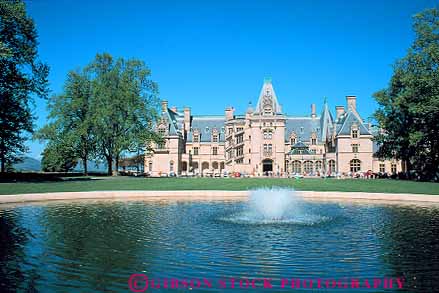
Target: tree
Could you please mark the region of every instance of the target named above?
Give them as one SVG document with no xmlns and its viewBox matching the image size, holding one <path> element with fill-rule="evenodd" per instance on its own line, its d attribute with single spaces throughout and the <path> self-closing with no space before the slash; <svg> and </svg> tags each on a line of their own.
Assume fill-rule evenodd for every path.
<svg viewBox="0 0 439 293">
<path fill-rule="evenodd" d="M 14 162 L 26 149 L 24 144 L 27 133 L 32 133 L 34 117 L 31 110 L 33 100 L 32 95 L 44 98 L 47 97 L 48 89 L 47 77 L 49 70 L 48 66 L 38 61 L 37 46 L 37 34 L 33 20 L 27 16 L 24 3 L 18 0 L 0 0 L 0 115 L 0 152 L 1 172 L 5 172 L 6 165 Z"/>
<path fill-rule="evenodd" d="M 92 111 L 91 107 L 92 95 L 91 81 L 86 71 L 80 70 L 69 72 L 64 87 L 64 94 L 52 96 L 49 101 L 49 117 L 50 123 L 46 125 L 36 133 L 35 138 L 42 140 L 47 140 L 51 146 L 56 145 L 56 149 L 60 150 L 63 146 L 68 148 L 70 156 L 65 156 L 66 161 L 70 161 L 73 157 L 80 158 L 82 162 L 84 170 L 84 175 L 88 176 L 87 162 L 95 152 L 95 141 L 92 129 Z"/>
<path fill-rule="evenodd" d="M 158 93 L 157 84 L 149 79 L 151 72 L 143 61 L 132 59 L 126 60 L 122 58 L 114 60 L 110 54 L 98 54 L 88 68 L 93 78 L 93 111 L 94 115 L 92 121 L 98 154 L 107 161 L 109 175 L 113 174 L 113 163 L 115 163 L 117 172 L 121 153 L 125 151 L 135 152 L 149 141 L 159 139 L 153 130 L 153 123 L 157 117 Z"/>
<path fill-rule="evenodd" d="M 41 165 L 42 163 L 42 170 L 48 172 L 68 172 L 72 170 L 77 165 L 78 161 L 76 150 L 75 150 L 71 141 L 65 139 L 61 139 L 58 141 L 50 141 L 43 151 Z"/>
<path fill-rule="evenodd" d="M 409 49 L 407 55 L 396 63 L 394 67 L 394 73 L 391 79 L 389 87 L 373 94 L 380 106 L 374 115 L 380 127 L 384 130 L 376 139 L 380 147 L 378 156 L 384 158 L 395 157 L 404 161 L 408 169 L 416 171 L 417 177 L 422 180 L 439 180 L 439 38 L 439 9 L 429 9 L 414 16 L 414 29 L 416 36 L 414 43 Z"/>
</svg>

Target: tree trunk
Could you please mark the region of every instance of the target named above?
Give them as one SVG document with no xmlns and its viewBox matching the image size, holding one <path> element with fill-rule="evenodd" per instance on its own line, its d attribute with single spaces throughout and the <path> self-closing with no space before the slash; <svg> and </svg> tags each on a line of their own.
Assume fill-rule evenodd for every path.
<svg viewBox="0 0 439 293">
<path fill-rule="evenodd" d="M 107 159 L 107 166 L 108 164 L 107 174 L 110 176 L 112 176 L 112 172 L 113 172 L 112 168 L 112 164 L 113 160 L 112 156 L 108 156 L 106 157 Z"/>
<path fill-rule="evenodd" d="M 119 154 L 117 154 L 115 160 L 116 161 L 115 164 L 115 172 L 114 176 L 117 176 L 118 175 L 119 165 Z"/>
<path fill-rule="evenodd" d="M 83 159 L 82 157 L 83 162 L 84 174 L 84 176 L 88 176 L 88 166 L 87 157 L 86 155 Z"/>
</svg>

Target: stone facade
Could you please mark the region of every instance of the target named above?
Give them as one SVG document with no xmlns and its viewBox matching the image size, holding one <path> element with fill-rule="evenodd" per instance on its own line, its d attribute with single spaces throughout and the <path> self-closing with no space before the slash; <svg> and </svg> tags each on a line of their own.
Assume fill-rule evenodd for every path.
<svg viewBox="0 0 439 293">
<path fill-rule="evenodd" d="M 236 172 L 253 176 L 284 176 L 299 174 L 311 176 L 332 175 L 345 175 L 367 171 L 393 173 L 401 171 L 401 163 L 396 161 L 380 161 L 373 156 L 377 148 L 373 140 L 373 131 L 362 119 L 356 109 L 356 96 L 346 96 L 346 107 L 337 105 L 335 119 L 325 101 L 321 113 L 317 116 L 315 103 L 311 105 L 311 114 L 307 117 L 296 117 L 285 115 L 281 108 L 270 79 L 266 79 L 262 87 L 256 107 L 249 106 L 244 115 L 237 115 L 233 108 L 226 108 L 224 116 L 192 115 L 190 108 L 186 107 L 181 111 L 174 107 L 169 108 L 166 100 L 162 102 L 161 117 L 156 126 L 156 131 L 164 137 L 163 143 L 152 146 L 153 150 L 145 156 L 145 169 L 151 176 L 182 175 L 222 176 L 226 173 Z"/>
</svg>

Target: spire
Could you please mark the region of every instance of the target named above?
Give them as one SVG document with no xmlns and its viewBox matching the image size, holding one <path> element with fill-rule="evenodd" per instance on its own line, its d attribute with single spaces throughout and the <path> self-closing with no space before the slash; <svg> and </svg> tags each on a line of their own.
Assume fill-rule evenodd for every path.
<svg viewBox="0 0 439 293">
<path fill-rule="evenodd" d="M 260 93 L 255 113 L 267 115 L 271 115 L 279 113 L 282 113 L 281 108 L 277 100 L 277 98 L 272 84 L 272 80 L 270 77 L 266 77 Z"/>
<path fill-rule="evenodd" d="M 326 97 L 324 97 L 324 104 L 321 116 L 320 125 L 321 123 L 321 128 L 322 136 L 321 134 L 322 140 L 322 141 L 326 141 L 330 133 L 330 128 L 332 127 L 333 123 L 333 118 L 330 112 Z"/>
</svg>

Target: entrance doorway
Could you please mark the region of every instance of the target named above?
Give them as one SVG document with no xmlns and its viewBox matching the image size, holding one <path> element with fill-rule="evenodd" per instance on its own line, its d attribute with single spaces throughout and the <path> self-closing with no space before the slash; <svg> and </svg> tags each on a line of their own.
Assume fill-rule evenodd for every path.
<svg viewBox="0 0 439 293">
<path fill-rule="evenodd" d="M 262 161 L 263 169 L 263 173 L 266 174 L 266 172 L 272 172 L 273 170 L 273 161 L 270 159 L 266 159 Z"/>
</svg>

